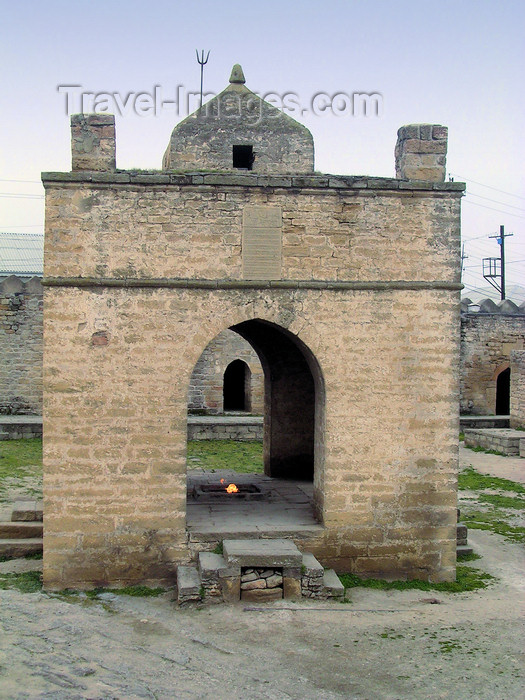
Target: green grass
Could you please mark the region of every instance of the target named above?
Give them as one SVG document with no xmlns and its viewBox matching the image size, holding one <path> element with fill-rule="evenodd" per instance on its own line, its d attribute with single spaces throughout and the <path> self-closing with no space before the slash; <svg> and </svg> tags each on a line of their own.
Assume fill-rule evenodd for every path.
<svg viewBox="0 0 525 700">
<path fill-rule="evenodd" d="M 187 461 L 189 469 L 200 468 L 210 471 L 229 469 L 241 473 L 263 473 L 263 458 L 262 441 L 203 440 L 188 441 L 187 450 Z"/>
<path fill-rule="evenodd" d="M 386 581 L 379 579 L 361 579 L 357 576 L 352 574 L 338 574 L 339 578 L 346 589 L 357 587 L 362 587 L 380 590 L 412 590 L 449 592 L 456 593 L 471 591 L 485 588 L 496 579 L 492 575 L 471 567 L 458 565 L 456 571 L 456 582 L 439 582 L 435 583 L 417 580 L 401 581 Z"/>
<path fill-rule="evenodd" d="M 156 588 L 152 588 L 142 585 L 137 585 L 133 586 L 129 586 L 115 589 L 103 588 L 97 588 L 86 592 L 86 596 L 91 599 L 97 598 L 100 593 L 110 593 L 118 595 L 125 595 L 137 597 L 156 597 L 166 592 L 166 589 L 160 587 Z M 72 591 L 67 590 L 70 595 Z"/>
<path fill-rule="evenodd" d="M 471 553 L 461 553 L 457 554 L 457 562 L 468 562 L 473 561 L 480 560 L 482 557 L 474 552 L 469 552 Z"/>
<path fill-rule="evenodd" d="M 0 441 L 0 479 L 7 477 L 17 477 L 32 476 L 41 474 L 42 470 L 42 438 L 34 438 L 32 439 L 10 440 Z"/>
<path fill-rule="evenodd" d="M 502 536 L 506 539 L 513 542 L 525 542 L 525 527 L 512 525 L 505 519 L 505 513 L 498 509 L 488 511 L 474 510 L 465 512 L 462 521 L 471 529 L 477 529 L 489 531 Z"/>
<path fill-rule="evenodd" d="M 525 542 L 525 528 L 514 523 L 516 516 L 525 510 L 525 486 L 507 479 L 481 474 L 470 466 L 459 474 L 458 481 L 459 490 L 480 491 L 497 491 L 501 493 L 478 493 L 475 505 L 465 504 L 462 508 L 462 520 L 468 528 L 486 530 L 505 537 L 508 541 L 517 542 Z"/>
<path fill-rule="evenodd" d="M 477 490 L 494 489 L 507 491 L 511 491 L 518 494 L 525 494 L 525 486 L 516 482 L 503 478 L 482 474 L 471 467 L 468 467 L 459 474 L 458 481 L 458 488 L 461 490 Z"/>
<path fill-rule="evenodd" d="M 474 452 L 478 453 L 482 453 L 496 455 L 506 457 L 506 453 L 499 451 L 496 450 L 483 448 L 482 446 L 475 446 L 465 445 L 466 448 Z"/>
<path fill-rule="evenodd" d="M 42 438 L 0 441 L 0 501 L 9 500 L 7 492 L 9 487 L 16 483 L 17 487 L 24 489 L 24 496 L 30 498 L 41 498 L 41 489 L 34 489 L 35 481 L 24 482 L 28 479 L 36 479 L 41 486 L 42 480 Z"/>
<path fill-rule="evenodd" d="M 32 593 L 41 591 L 42 587 L 42 574 L 38 571 L 28 571 L 30 572 L 0 574 L 0 590 L 14 589 L 22 593 Z"/>
</svg>

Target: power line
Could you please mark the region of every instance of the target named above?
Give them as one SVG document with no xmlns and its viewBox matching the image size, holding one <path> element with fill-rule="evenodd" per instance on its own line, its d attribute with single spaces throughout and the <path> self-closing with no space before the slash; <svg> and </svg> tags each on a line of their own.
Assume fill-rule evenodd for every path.
<svg viewBox="0 0 525 700">
<path fill-rule="evenodd" d="M 494 203 L 499 204 L 502 206 L 511 208 L 516 209 L 516 210 L 525 212 L 525 208 L 519 207 L 512 205 L 507 204 L 498 200 L 494 200 L 494 199 L 482 196 L 474 193 L 469 192 L 468 191 L 467 196 L 471 196 L 480 198 Z"/>
<path fill-rule="evenodd" d="M 476 206 L 480 207 L 501 213 L 507 215 L 513 216 L 518 218 L 525 219 L 525 216 L 521 216 L 517 214 L 512 213 L 486 206 L 487 205 L 480 204 L 476 202 L 473 202 L 467 199 L 464 202 Z"/>
<path fill-rule="evenodd" d="M 478 182 L 462 176 L 455 173 L 452 173 L 453 176 L 459 178 L 463 181 L 470 182 L 477 185 L 499 192 L 519 199 L 525 200 L 525 197 L 521 196 L 490 186 L 483 183 Z"/>
</svg>

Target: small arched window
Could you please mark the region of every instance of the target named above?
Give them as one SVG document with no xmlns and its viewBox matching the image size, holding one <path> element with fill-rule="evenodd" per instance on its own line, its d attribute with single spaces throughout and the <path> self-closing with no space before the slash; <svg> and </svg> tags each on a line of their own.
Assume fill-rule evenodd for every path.
<svg viewBox="0 0 525 700">
<path fill-rule="evenodd" d="M 251 411 L 251 372 L 247 364 L 243 361 L 237 359 L 230 363 L 224 372 L 223 385 L 223 411 Z"/>
</svg>

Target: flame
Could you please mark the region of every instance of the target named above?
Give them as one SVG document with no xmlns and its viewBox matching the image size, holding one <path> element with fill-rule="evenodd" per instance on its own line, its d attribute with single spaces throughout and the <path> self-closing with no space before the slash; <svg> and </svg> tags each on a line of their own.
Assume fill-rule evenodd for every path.
<svg viewBox="0 0 525 700">
<path fill-rule="evenodd" d="M 220 480 L 221 485 L 222 483 L 223 485 L 225 481 L 222 477 Z"/>
<path fill-rule="evenodd" d="M 226 491 L 229 493 L 237 493 L 239 490 L 237 486 L 235 484 L 231 483 L 226 487 Z"/>
</svg>

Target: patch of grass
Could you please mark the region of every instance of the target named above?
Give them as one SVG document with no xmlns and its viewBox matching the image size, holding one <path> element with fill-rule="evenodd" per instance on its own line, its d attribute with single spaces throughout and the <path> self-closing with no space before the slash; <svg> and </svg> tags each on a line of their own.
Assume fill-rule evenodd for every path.
<svg viewBox="0 0 525 700">
<path fill-rule="evenodd" d="M 0 501 L 6 500 L 6 493 L 13 480 L 19 480 L 21 486 L 27 485 L 27 497 L 31 497 L 28 492 L 34 493 L 37 498 L 41 498 L 41 492 L 34 489 L 33 482 L 24 483 L 25 479 L 37 478 L 41 483 L 42 475 L 42 438 L 0 441 Z"/>
<path fill-rule="evenodd" d="M 137 597 L 156 597 L 166 592 L 166 589 L 160 587 L 152 588 L 142 585 L 137 585 L 133 586 L 128 586 L 114 589 L 104 588 L 96 588 L 86 592 L 86 596 L 91 599 L 96 599 L 101 593 L 110 593 L 118 595 L 125 595 Z"/>
<path fill-rule="evenodd" d="M 473 452 L 489 454 L 495 455 L 502 456 L 506 457 L 507 455 L 504 453 L 496 450 L 490 449 L 486 449 L 480 446 L 470 446 L 465 444 L 465 448 L 472 450 Z"/>
<path fill-rule="evenodd" d="M 507 491 L 511 491 L 518 494 L 525 494 L 525 486 L 516 482 L 506 479 L 498 477 L 494 477 L 486 474 L 482 474 L 471 467 L 467 467 L 458 475 L 458 488 L 461 490 L 477 490 L 494 489 Z"/>
<path fill-rule="evenodd" d="M 212 552 L 213 553 L 221 555 L 223 554 L 223 541 L 219 542 Z"/>
<path fill-rule="evenodd" d="M 398 581 L 386 581 L 379 579 L 361 579 L 357 576 L 353 574 L 338 574 L 339 578 L 346 589 L 356 587 L 363 587 L 381 590 L 409 590 L 436 591 L 457 593 L 471 591 L 485 588 L 491 583 L 495 581 L 495 578 L 489 574 L 471 567 L 458 565 L 456 571 L 456 582 L 438 582 L 434 583 L 420 580 Z"/>
<path fill-rule="evenodd" d="M 32 593 L 41 591 L 42 587 L 42 574 L 38 571 L 28 571 L 30 572 L 0 574 L 0 590 L 15 589 L 22 593 Z"/>
<path fill-rule="evenodd" d="M 200 468 L 210 471 L 225 469 L 233 470 L 240 473 L 263 473 L 263 458 L 262 441 L 205 440 L 188 441 L 187 450 L 188 468 Z"/>
<path fill-rule="evenodd" d="M 478 497 L 479 502 L 484 503 L 488 503 L 497 508 L 512 509 L 516 509 L 521 510 L 525 509 L 525 498 L 506 496 L 498 494 L 480 494 Z"/>
<path fill-rule="evenodd" d="M 460 441 L 464 441 L 464 432 L 460 432 L 459 435 L 459 439 Z"/>
<path fill-rule="evenodd" d="M 43 552 L 36 552 L 34 553 L 28 554 L 23 557 L 18 556 L 0 555 L 0 562 L 4 562 L 22 558 L 32 560 L 43 560 Z"/>
<path fill-rule="evenodd" d="M 459 553 L 457 556 L 457 561 L 460 562 L 466 562 L 475 561 L 481 559 L 482 557 L 474 552 L 469 552 L 471 553 Z"/>
<path fill-rule="evenodd" d="M 490 531 L 496 534 L 504 536 L 507 540 L 515 542 L 525 542 L 525 527 L 511 525 L 504 519 L 506 515 L 499 510 L 495 509 L 491 511 L 485 511 L 475 510 L 465 513 L 462 519 L 468 528 Z"/>
<path fill-rule="evenodd" d="M 15 477 L 34 476 L 36 472 L 41 474 L 42 464 L 42 438 L 34 438 L 32 439 L 8 440 L 0 441 L 0 479 L 7 477 Z"/>
</svg>

